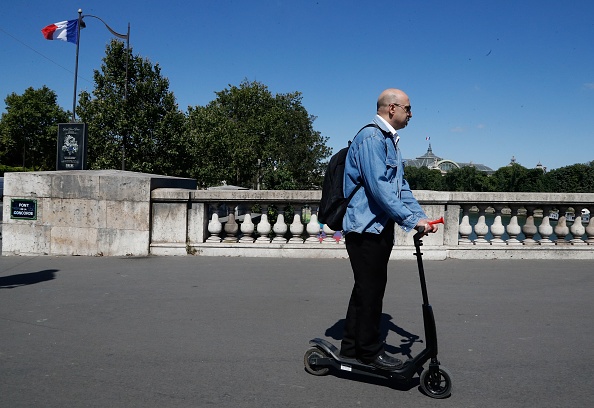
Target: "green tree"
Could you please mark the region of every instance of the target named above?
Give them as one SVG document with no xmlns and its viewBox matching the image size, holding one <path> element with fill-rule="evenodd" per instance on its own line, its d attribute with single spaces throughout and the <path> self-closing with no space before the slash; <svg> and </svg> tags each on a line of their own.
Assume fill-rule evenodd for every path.
<svg viewBox="0 0 594 408">
<path fill-rule="evenodd" d="M 581 193 L 594 192 L 594 161 L 587 164 L 576 164 L 549 171 L 545 176 L 546 191 L 551 192 L 570 192 Z"/>
<path fill-rule="evenodd" d="M 301 102 L 302 98 L 299 92 L 273 95 L 262 83 L 243 80 L 239 86 L 233 86 L 216 93 L 217 98 L 205 106 L 188 107 L 187 133 L 193 145 L 191 174 L 203 187 L 217 185 L 224 181 L 228 183 L 244 187 L 270 189 L 312 189 L 321 187 L 325 165 L 322 161 L 330 156 L 330 150 L 324 143 L 328 140 L 312 128 L 315 117 L 308 114 Z"/>
<path fill-rule="evenodd" d="M 113 39 L 107 46 L 101 69 L 94 72 L 95 88 L 92 93 L 81 92 L 77 111 L 82 121 L 87 122 L 89 131 L 88 160 L 90 169 L 111 169 L 122 168 L 122 148 L 124 148 L 126 170 L 170 175 L 183 176 L 188 174 L 188 164 L 187 143 L 184 137 L 185 114 L 179 110 L 173 93 L 169 91 L 169 81 L 161 75 L 161 70 L 158 64 L 153 65 L 149 60 L 129 53 L 128 79 L 126 83 L 125 63 L 127 50 L 122 42 Z"/>
<path fill-rule="evenodd" d="M 472 166 L 464 166 L 466 167 L 452 169 L 445 176 L 445 184 L 446 190 L 451 191 L 485 192 L 493 190 L 489 176 L 481 172 Z"/>
<path fill-rule="evenodd" d="M 404 176 L 412 189 L 417 190 L 429 190 L 440 191 L 444 189 L 444 177 L 439 169 L 430 169 L 426 167 L 422 167 L 406 166 Z"/>
<path fill-rule="evenodd" d="M 507 192 L 535 192 L 544 191 L 545 175 L 543 171 L 539 169 L 528 169 L 516 163 L 512 164 L 512 165 L 500 168 L 491 176 L 494 191 Z"/>
<path fill-rule="evenodd" d="M 58 123 L 69 122 L 69 113 L 58 106 L 56 93 L 45 86 L 39 89 L 28 88 L 21 96 L 13 93 L 5 97 L 6 111 L 0 118 L 0 156 L 2 164 L 15 167 L 30 168 L 37 170 L 56 170 L 56 152 Z"/>
</svg>

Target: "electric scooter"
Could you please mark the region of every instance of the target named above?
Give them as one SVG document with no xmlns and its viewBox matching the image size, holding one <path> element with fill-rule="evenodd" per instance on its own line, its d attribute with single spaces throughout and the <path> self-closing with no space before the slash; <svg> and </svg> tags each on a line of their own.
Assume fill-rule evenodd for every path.
<svg viewBox="0 0 594 408">
<path fill-rule="evenodd" d="M 318 376 L 326 375 L 332 370 L 336 370 L 405 382 L 410 381 L 416 373 L 420 372 L 420 387 L 427 396 L 439 399 L 450 396 L 452 387 L 451 375 L 445 367 L 441 366 L 437 358 L 438 351 L 436 327 L 433 311 L 428 299 L 421 249 L 425 229 L 421 229 L 414 236 L 414 242 L 421 286 L 423 301 L 422 307 L 426 346 L 419 354 L 403 363 L 402 367 L 394 370 L 384 370 L 363 363 L 355 359 L 347 358 L 339 355 L 339 350 L 332 344 L 324 339 L 316 338 L 310 341 L 311 348 L 306 351 L 304 358 L 305 369 L 308 373 Z M 443 217 L 437 220 L 431 221 L 430 224 L 443 223 Z M 423 366 L 429 360 L 429 367 L 423 370 Z"/>
</svg>

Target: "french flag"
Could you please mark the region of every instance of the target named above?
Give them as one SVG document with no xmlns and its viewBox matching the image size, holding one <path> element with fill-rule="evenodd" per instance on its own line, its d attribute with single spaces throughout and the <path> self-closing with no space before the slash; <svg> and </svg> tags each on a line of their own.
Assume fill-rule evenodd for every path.
<svg viewBox="0 0 594 408">
<path fill-rule="evenodd" d="M 47 26 L 41 30 L 44 37 L 48 40 L 58 40 L 67 41 L 76 44 L 78 37 L 78 19 L 73 19 L 75 20 L 71 20 L 54 23 Z"/>
</svg>

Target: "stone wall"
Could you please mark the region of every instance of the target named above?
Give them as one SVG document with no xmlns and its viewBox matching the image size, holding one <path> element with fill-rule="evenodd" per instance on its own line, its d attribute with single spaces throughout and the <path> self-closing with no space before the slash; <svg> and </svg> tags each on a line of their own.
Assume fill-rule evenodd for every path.
<svg viewBox="0 0 594 408">
<path fill-rule="evenodd" d="M 148 255 L 151 236 L 151 213 L 150 194 L 153 189 L 170 187 L 177 188 L 196 189 L 195 180 L 114 170 L 93 170 L 18 173 L 6 173 L 3 206 L 3 228 L 2 255 L 84 255 L 88 256 L 103 255 L 107 256 Z M 11 201 L 21 199 L 34 200 L 37 206 L 36 220 L 12 218 Z"/>
</svg>

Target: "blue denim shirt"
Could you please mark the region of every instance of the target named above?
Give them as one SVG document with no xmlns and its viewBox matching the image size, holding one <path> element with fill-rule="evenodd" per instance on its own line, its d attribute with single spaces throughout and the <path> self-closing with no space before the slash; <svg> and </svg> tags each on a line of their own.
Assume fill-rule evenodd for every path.
<svg viewBox="0 0 594 408">
<path fill-rule="evenodd" d="M 381 119 L 376 116 L 373 122 L 379 126 L 385 133 L 374 127 L 368 127 L 361 130 L 354 139 L 349 149 L 345 165 L 344 184 L 344 193 L 346 198 L 361 181 L 362 186 L 350 201 L 343 222 L 343 233 L 356 232 L 381 233 L 388 220 L 392 219 L 407 232 L 413 229 L 421 218 L 427 218 L 421 207 L 413 195 L 407 182 L 403 179 L 404 167 L 399 148 L 395 145 L 393 136 Z"/>
</svg>

